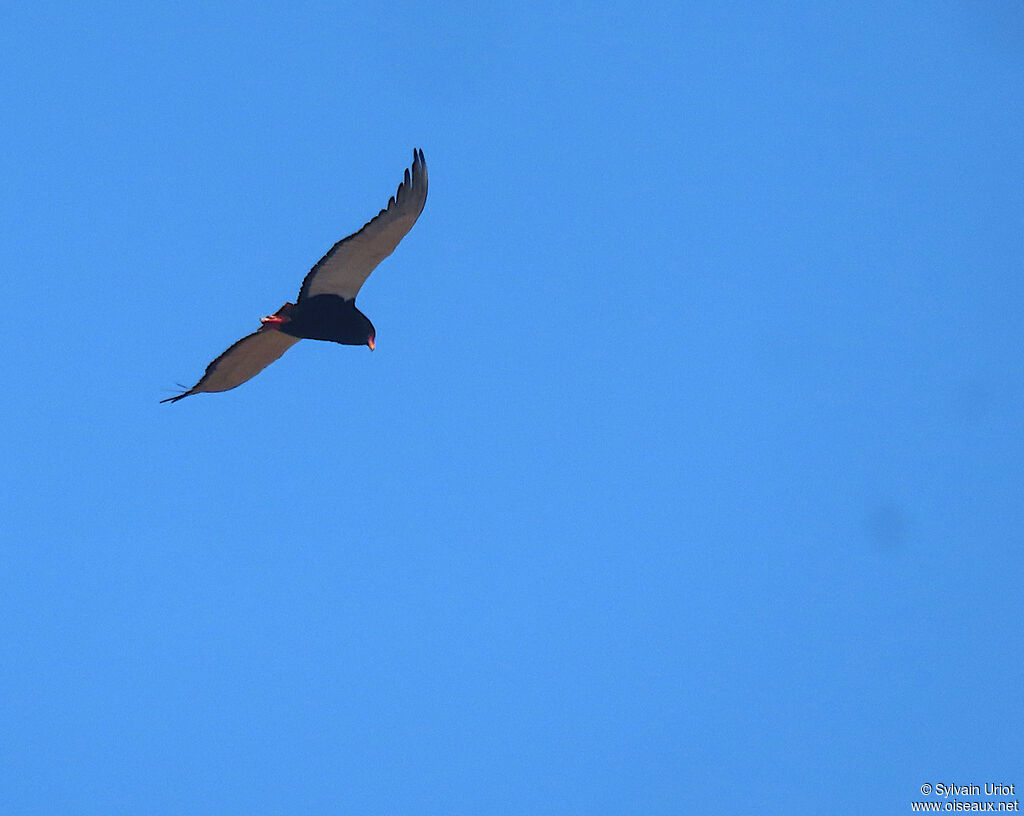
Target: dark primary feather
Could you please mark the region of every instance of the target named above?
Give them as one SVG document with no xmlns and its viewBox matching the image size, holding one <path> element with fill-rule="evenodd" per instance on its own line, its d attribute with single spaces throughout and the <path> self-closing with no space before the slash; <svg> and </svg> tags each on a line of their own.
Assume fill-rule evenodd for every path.
<svg viewBox="0 0 1024 816">
<path fill-rule="evenodd" d="M 209 364 L 204 374 L 197 384 L 183 393 L 160 402 L 174 402 L 197 393 L 226 391 L 238 386 L 254 376 L 285 353 L 285 352 L 300 339 L 273 329 L 262 328 L 240 339 Z"/>
<path fill-rule="evenodd" d="M 425 205 L 428 183 L 427 170 L 422 150 L 414 150 L 414 161 L 387 207 L 355 233 L 341 240 L 313 267 L 304 280 L 299 295 L 299 303 L 305 298 L 321 294 L 331 294 L 353 300 L 363 283 L 382 260 L 390 255 L 417 220 Z"/>
</svg>

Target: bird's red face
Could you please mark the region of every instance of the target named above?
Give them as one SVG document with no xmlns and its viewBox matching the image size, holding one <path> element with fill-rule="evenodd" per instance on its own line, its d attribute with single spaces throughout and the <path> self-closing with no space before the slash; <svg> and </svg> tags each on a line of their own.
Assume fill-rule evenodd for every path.
<svg viewBox="0 0 1024 816">
<path fill-rule="evenodd" d="M 367 341 L 367 345 L 372 352 L 375 348 L 375 334 L 371 334 Z"/>
</svg>

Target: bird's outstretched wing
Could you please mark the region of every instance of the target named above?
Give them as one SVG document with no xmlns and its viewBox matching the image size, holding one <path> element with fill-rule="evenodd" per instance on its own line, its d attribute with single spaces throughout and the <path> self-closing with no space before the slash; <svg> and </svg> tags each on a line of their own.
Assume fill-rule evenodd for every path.
<svg viewBox="0 0 1024 816">
<path fill-rule="evenodd" d="M 366 279 L 382 260 L 391 254 L 401 240 L 410 230 L 422 211 L 426 200 L 428 183 L 427 170 L 422 150 L 414 150 L 414 161 L 387 207 L 358 231 L 340 241 L 313 267 L 304 280 L 299 295 L 299 300 L 323 294 L 331 294 L 353 300 Z"/>
<path fill-rule="evenodd" d="M 253 377 L 285 353 L 298 339 L 273 328 L 262 328 L 238 341 L 212 362 L 208 366 L 203 376 L 196 385 L 182 393 L 160 402 L 174 402 L 197 393 L 227 391 L 240 385 Z"/>
</svg>

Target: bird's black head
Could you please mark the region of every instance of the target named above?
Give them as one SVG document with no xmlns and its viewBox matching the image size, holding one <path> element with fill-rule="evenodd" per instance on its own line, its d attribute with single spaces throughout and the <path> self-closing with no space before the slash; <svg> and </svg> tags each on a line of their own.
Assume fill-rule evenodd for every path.
<svg viewBox="0 0 1024 816">
<path fill-rule="evenodd" d="M 348 324 L 347 329 L 349 339 L 339 341 L 347 344 L 356 345 L 367 345 L 372 351 L 375 347 L 375 328 L 370 320 L 360 311 L 353 305 L 352 310 L 353 314 L 351 320 Z"/>
</svg>

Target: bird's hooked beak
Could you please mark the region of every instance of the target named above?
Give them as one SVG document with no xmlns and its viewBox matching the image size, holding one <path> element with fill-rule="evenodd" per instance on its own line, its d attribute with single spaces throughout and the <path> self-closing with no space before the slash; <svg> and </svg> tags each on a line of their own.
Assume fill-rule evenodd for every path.
<svg viewBox="0 0 1024 816">
<path fill-rule="evenodd" d="M 375 338 L 376 337 L 372 336 L 368 339 L 367 344 L 370 350 L 373 351 L 375 348 Z"/>
</svg>

